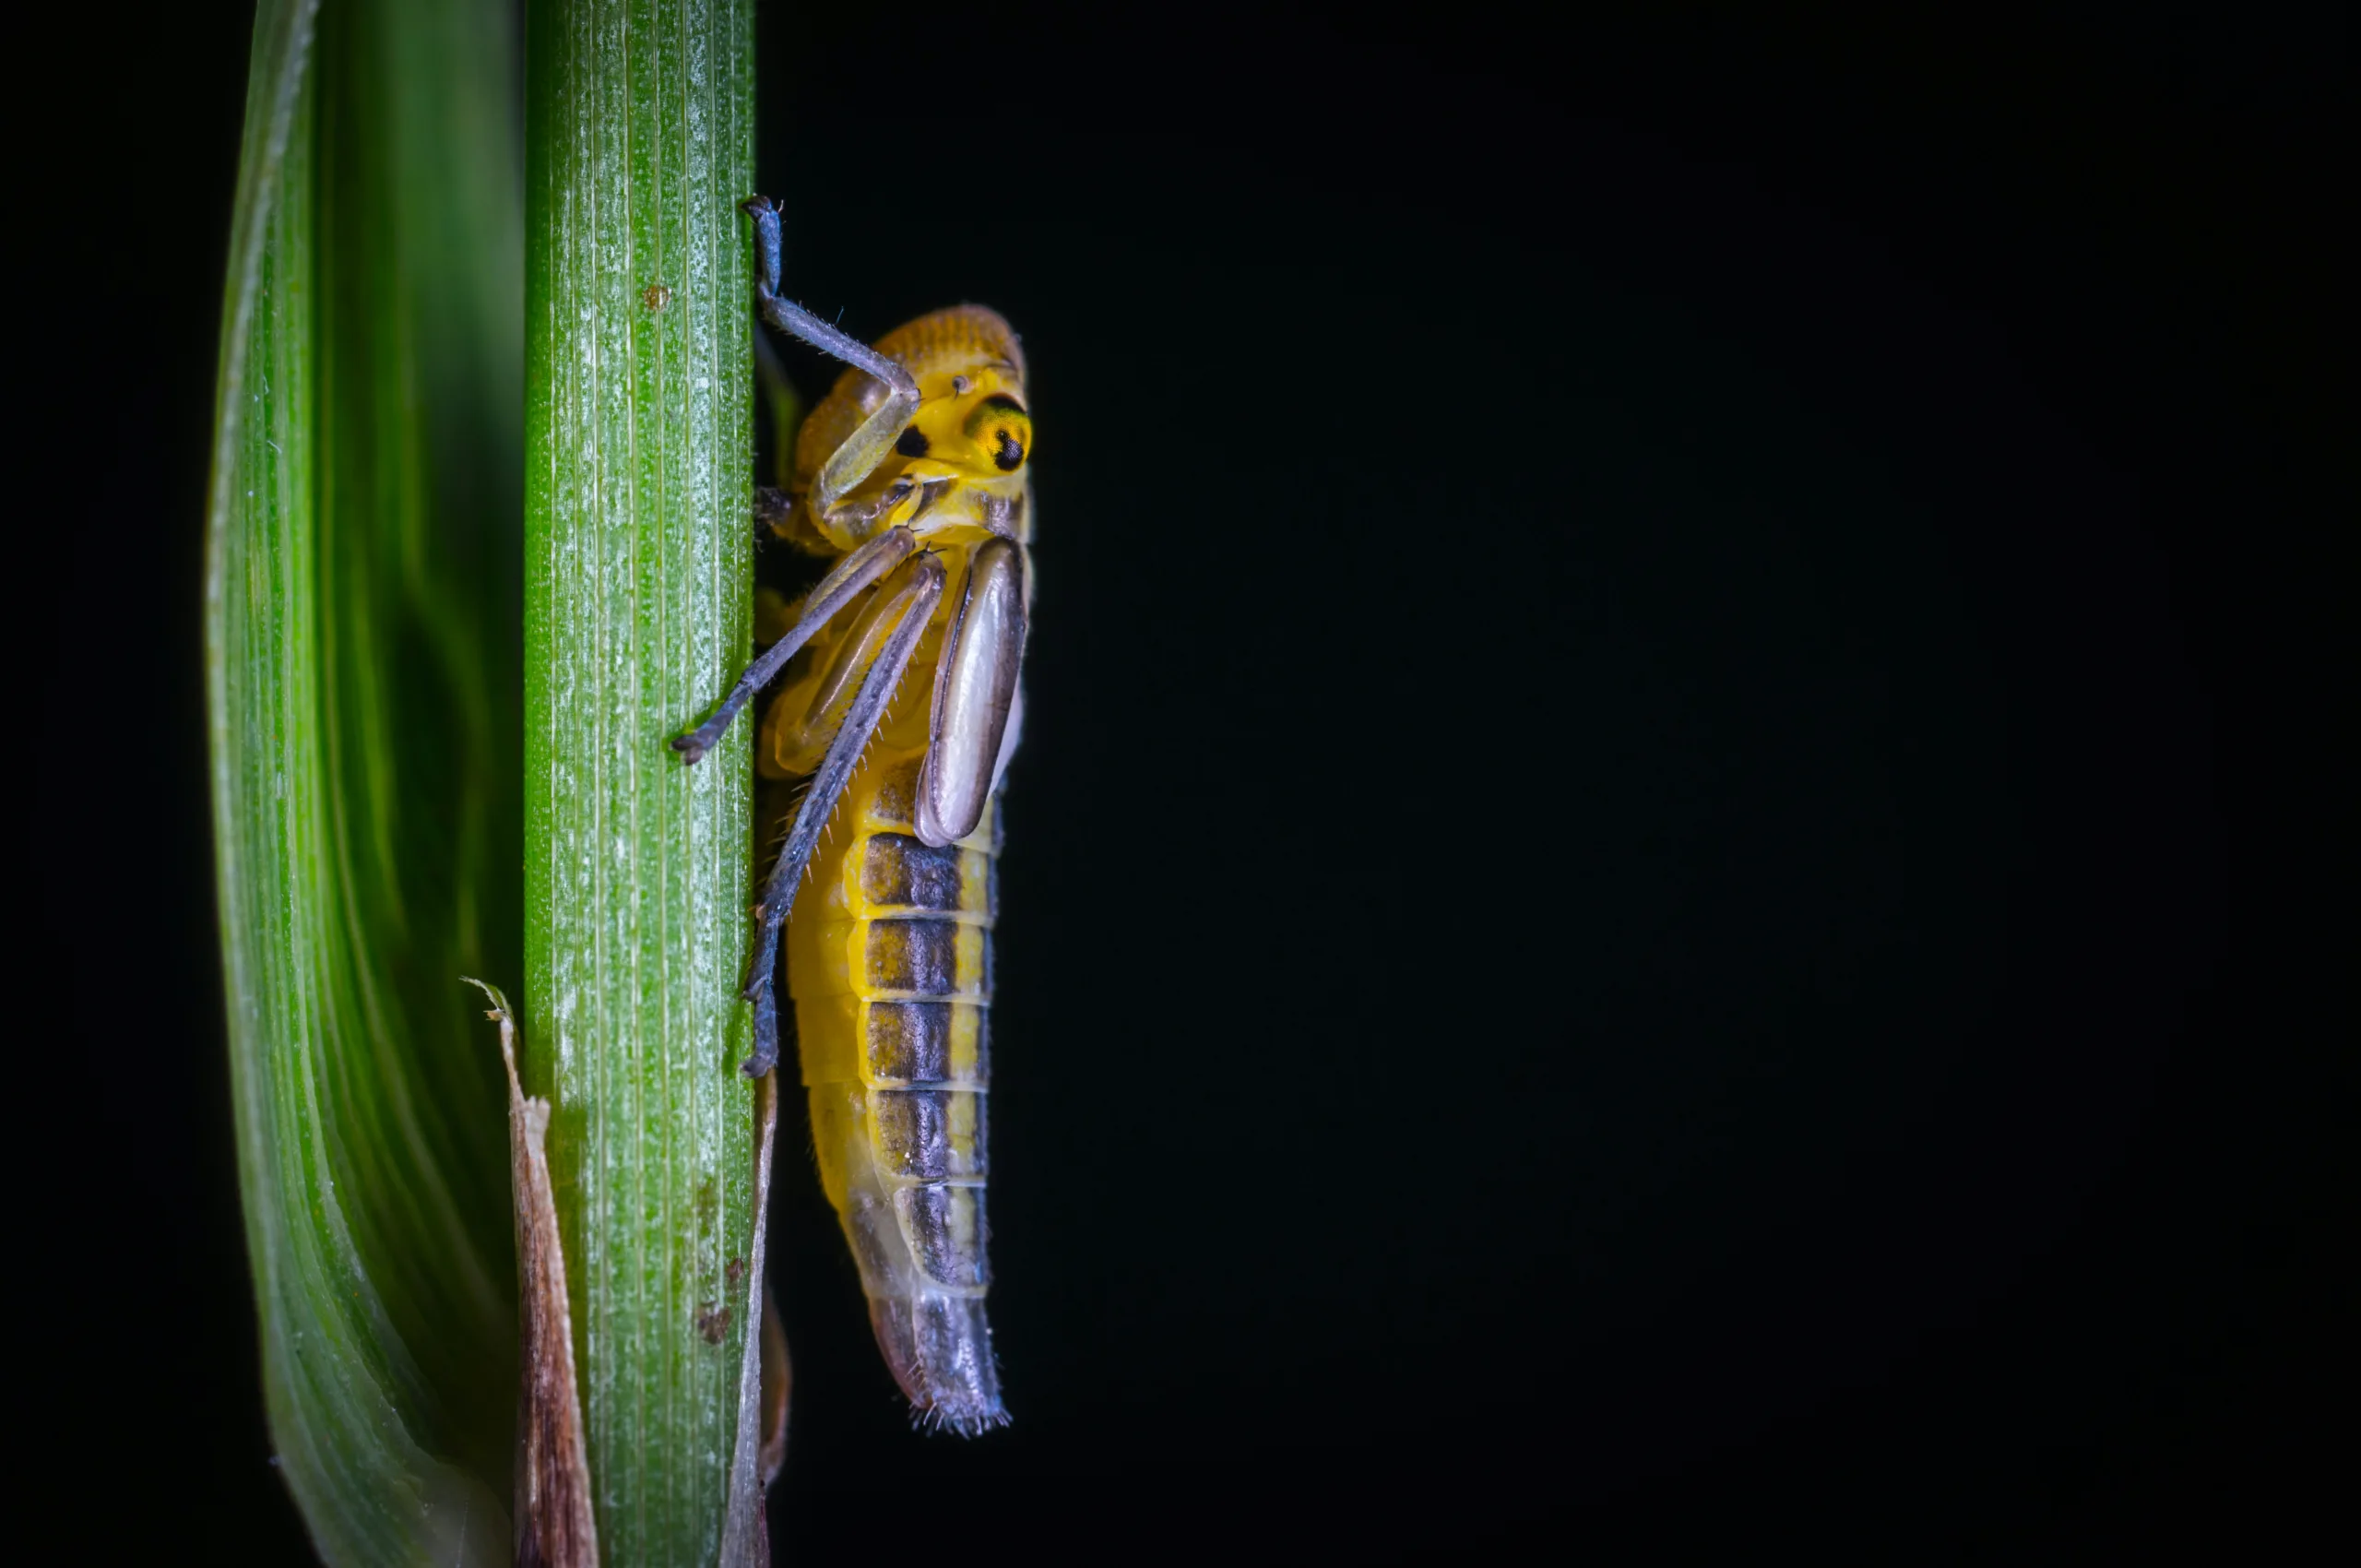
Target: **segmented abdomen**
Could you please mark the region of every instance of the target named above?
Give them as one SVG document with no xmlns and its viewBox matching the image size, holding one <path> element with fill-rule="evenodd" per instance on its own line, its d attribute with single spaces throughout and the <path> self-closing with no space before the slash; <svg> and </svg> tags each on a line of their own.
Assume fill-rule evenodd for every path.
<svg viewBox="0 0 2361 1568">
<path fill-rule="evenodd" d="M 1004 1421 L 982 1299 L 989 1282 L 984 1184 L 997 802 L 970 839 L 937 849 L 919 840 L 913 827 L 916 755 L 877 756 L 857 773 L 789 922 L 789 971 L 822 1178 L 856 1254 L 884 1356 L 922 1419 L 971 1432 Z"/>
</svg>

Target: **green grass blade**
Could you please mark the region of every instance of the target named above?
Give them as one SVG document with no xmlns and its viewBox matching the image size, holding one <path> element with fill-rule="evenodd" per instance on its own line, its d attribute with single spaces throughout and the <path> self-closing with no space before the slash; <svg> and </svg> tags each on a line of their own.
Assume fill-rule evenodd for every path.
<svg viewBox="0 0 2361 1568">
<path fill-rule="evenodd" d="M 214 479 L 208 522 L 207 652 L 218 867 L 242 1190 L 258 1302 L 267 1409 L 282 1470 L 324 1557 L 336 1563 L 504 1562 L 515 1345 L 504 1099 L 496 1053 L 458 975 L 518 973 L 516 581 L 522 273 L 514 86 L 504 17 L 469 0 L 264 0 L 257 19 L 224 317 Z"/>
<path fill-rule="evenodd" d="M 749 725 L 693 769 L 667 749 L 718 696 L 750 652 L 753 336 L 750 231 L 737 206 L 752 192 L 753 76 L 752 0 L 535 0 L 528 18 L 528 323 L 526 658 L 527 985 L 524 1038 L 529 1084 L 554 1106 L 549 1146 L 564 1236 L 599 1535 L 611 1562 L 710 1565 L 719 1547 L 737 1427 L 755 1180 L 752 1088 L 734 1069 L 750 1047 L 747 1010 L 736 995 L 753 897 Z"/>
</svg>

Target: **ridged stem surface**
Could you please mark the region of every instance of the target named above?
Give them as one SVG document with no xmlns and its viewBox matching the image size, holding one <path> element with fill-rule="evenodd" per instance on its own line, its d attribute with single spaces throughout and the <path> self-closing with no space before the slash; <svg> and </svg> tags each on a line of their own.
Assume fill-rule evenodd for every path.
<svg viewBox="0 0 2361 1568">
<path fill-rule="evenodd" d="M 535 0 L 528 18 L 526 748 L 526 1076 L 554 1106 L 550 1151 L 564 1237 L 599 1536 L 610 1563 L 707 1565 L 719 1547 L 736 1427 L 754 1179 L 752 1088 L 735 1069 L 751 1044 L 738 979 L 751 932 L 751 753 L 746 725 L 694 768 L 667 747 L 723 693 L 750 651 L 753 328 L 749 224 L 739 209 L 753 179 L 753 41 L 751 0 Z"/>
</svg>

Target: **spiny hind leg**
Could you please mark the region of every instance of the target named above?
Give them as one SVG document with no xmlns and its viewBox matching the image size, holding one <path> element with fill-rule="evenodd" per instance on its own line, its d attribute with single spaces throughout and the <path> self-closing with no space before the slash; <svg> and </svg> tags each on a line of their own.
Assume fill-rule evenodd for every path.
<svg viewBox="0 0 2361 1568">
<path fill-rule="evenodd" d="M 779 1053 L 776 975 L 780 940 L 805 869 L 865 747 L 880 724 L 942 596 L 945 573 L 937 557 L 919 554 L 903 568 L 909 579 L 895 590 L 886 613 L 899 617 L 868 670 L 790 825 L 786 840 L 767 879 L 758 911 L 760 922 L 742 993 L 754 1004 L 755 1047 L 742 1069 L 752 1078 L 771 1072 Z"/>
<path fill-rule="evenodd" d="M 916 540 L 907 528 L 896 527 L 845 556 L 804 599 L 801 612 L 790 629 L 750 664 L 712 715 L 692 731 L 670 742 L 693 765 L 716 744 L 748 701 L 777 674 L 790 657 L 858 595 L 909 557 L 916 548 Z"/>
<path fill-rule="evenodd" d="M 755 222 L 757 247 L 756 295 L 763 315 L 774 327 L 874 377 L 888 388 L 888 397 L 823 464 L 809 499 L 813 513 L 825 514 L 875 470 L 908 425 L 920 400 L 918 386 L 906 368 L 777 293 L 780 271 L 780 238 L 777 208 L 767 198 L 757 196 L 742 205 Z"/>
</svg>

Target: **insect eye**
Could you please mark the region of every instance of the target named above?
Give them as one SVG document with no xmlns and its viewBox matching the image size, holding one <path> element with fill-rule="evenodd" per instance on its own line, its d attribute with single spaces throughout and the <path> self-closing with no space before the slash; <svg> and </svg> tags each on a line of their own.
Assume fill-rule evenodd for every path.
<svg viewBox="0 0 2361 1568">
<path fill-rule="evenodd" d="M 1022 402 L 1007 393 L 995 393 L 982 399 L 967 423 L 969 435 L 991 454 L 995 465 L 1002 472 L 1013 472 L 1025 463 L 1030 444 L 1031 423 Z"/>
</svg>

